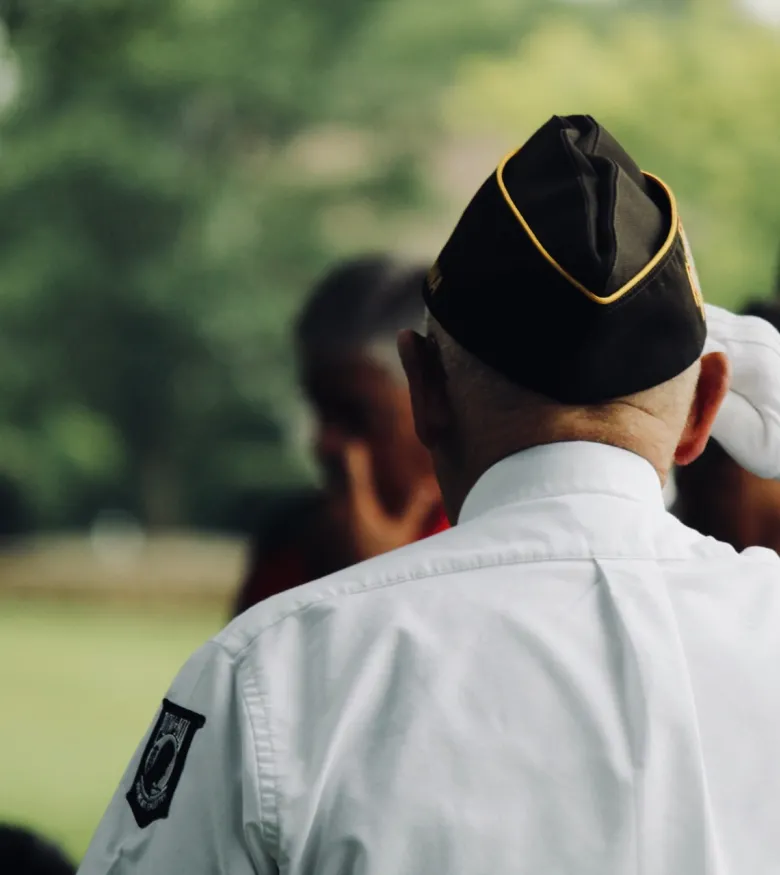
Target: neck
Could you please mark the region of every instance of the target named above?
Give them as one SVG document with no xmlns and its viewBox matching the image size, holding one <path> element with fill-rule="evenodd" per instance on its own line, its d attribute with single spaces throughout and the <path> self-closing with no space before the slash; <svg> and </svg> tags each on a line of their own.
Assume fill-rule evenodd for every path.
<svg viewBox="0 0 780 875">
<path fill-rule="evenodd" d="M 448 479 L 444 471 L 440 471 L 440 481 L 449 519 L 457 519 L 466 497 L 483 474 L 503 459 L 537 446 L 567 442 L 586 442 L 603 444 L 630 451 L 649 462 L 655 470 L 663 487 L 666 483 L 673 458 L 674 446 L 665 423 L 644 411 L 632 410 L 632 427 L 617 428 L 614 421 L 595 417 L 589 422 L 567 422 L 565 413 L 552 424 L 538 423 L 521 434 L 510 426 L 490 430 L 490 440 L 473 440 L 467 452 L 456 454 L 461 456 L 460 463 L 441 466 L 458 474 Z"/>
</svg>

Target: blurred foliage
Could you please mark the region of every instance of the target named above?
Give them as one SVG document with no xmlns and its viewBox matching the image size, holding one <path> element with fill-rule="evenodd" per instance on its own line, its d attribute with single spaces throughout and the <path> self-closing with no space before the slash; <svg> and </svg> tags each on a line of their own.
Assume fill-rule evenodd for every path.
<svg viewBox="0 0 780 875">
<path fill-rule="evenodd" d="M 293 482 L 303 471 L 286 435 L 296 403 L 287 338 L 289 323 L 308 284 L 340 248 L 327 226 L 334 209 L 366 203 L 375 222 L 421 205 L 425 190 L 416 163 L 435 131 L 427 124 L 436 94 L 465 50 L 503 46 L 512 23 L 521 21 L 526 4 L 489 0 L 487 24 L 461 0 L 442 12 L 446 40 L 425 53 L 437 20 L 411 0 L 287 0 L 0 0 L 10 40 L 0 42 L 0 99 L 19 89 L 0 126 L 0 471 L 22 485 L 42 525 L 84 524 L 103 506 L 124 506 L 154 526 L 237 524 L 233 510 L 248 490 Z"/>
<path fill-rule="evenodd" d="M 554 15 L 520 41 L 511 56 L 473 58 L 447 101 L 446 114 L 453 129 L 464 133 L 474 129 L 500 132 L 509 144 L 521 142 L 553 113 L 587 112 L 599 119 L 644 166 L 667 181 L 676 193 L 706 297 L 715 304 L 736 305 L 750 297 L 763 296 L 772 291 L 780 238 L 780 30 L 767 28 L 740 17 L 725 3 L 692 4 L 688 15 L 652 15 L 631 8 L 623 12 L 598 10 L 579 18 Z"/>
<path fill-rule="evenodd" d="M 132 752 L 148 726 L 161 697 L 186 658 L 220 627 L 225 613 L 220 607 L 185 603 L 174 610 L 163 608 L 150 609 L 107 600 L 102 604 L 88 605 L 75 601 L 38 599 L 12 600 L 5 598 L 0 613 L 0 681 L 4 705 L 0 720 L 0 822 L 25 823 L 65 846 L 77 861 L 82 857 Z M 3 858 L 3 875 L 24 875 L 16 866 L 11 871 Z"/>
<path fill-rule="evenodd" d="M 124 507 L 155 527 L 176 524 L 240 527 L 246 523 L 257 491 L 283 488 L 307 476 L 293 437 L 298 406 L 288 338 L 290 322 L 314 276 L 334 257 L 394 240 L 392 228 L 436 214 L 425 171 L 437 146 L 467 133 L 491 131 L 511 146 L 554 112 L 592 111 L 677 190 L 709 298 L 725 302 L 768 289 L 778 236 L 780 114 L 778 34 L 732 17 L 728 0 L 627 0 L 610 3 L 554 3 L 541 0 L 451 0 L 446 5 L 394 0 L 0 0 L 0 112 L 0 479 L 18 518 L 41 526 L 86 525 L 102 507 Z"/>
</svg>

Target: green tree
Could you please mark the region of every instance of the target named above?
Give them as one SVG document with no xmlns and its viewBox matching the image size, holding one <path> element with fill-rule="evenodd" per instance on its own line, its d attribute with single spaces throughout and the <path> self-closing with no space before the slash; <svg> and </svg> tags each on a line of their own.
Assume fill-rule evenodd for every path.
<svg viewBox="0 0 780 875">
<path fill-rule="evenodd" d="M 0 12 L 7 23 L 21 76 L 17 98 L 2 120 L 0 203 L 0 466 L 31 490 L 46 524 L 83 520 L 105 502 L 120 502 L 159 527 L 193 519 L 215 523 L 200 507 L 241 486 L 282 484 L 303 474 L 286 434 L 296 404 L 286 338 L 290 320 L 312 278 L 334 254 L 378 242 L 392 218 L 421 205 L 424 192 L 418 161 L 437 132 L 432 122 L 436 95 L 466 51 L 506 45 L 507 35 L 527 22 L 537 4 L 492 0 L 478 12 L 463 0 L 433 13 L 408 0 L 287 0 L 1 0 Z"/>
</svg>

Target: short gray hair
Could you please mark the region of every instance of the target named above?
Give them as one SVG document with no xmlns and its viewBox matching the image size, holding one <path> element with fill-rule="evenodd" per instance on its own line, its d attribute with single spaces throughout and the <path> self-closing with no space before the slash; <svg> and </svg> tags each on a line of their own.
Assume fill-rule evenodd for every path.
<svg viewBox="0 0 780 875">
<path fill-rule="evenodd" d="M 459 395 L 467 398 L 479 399 L 480 406 L 496 410 L 507 410 L 515 408 L 528 399 L 529 393 L 464 349 L 435 319 L 426 309 L 425 320 L 425 331 L 435 338 L 440 349 L 444 370 L 457 386 Z"/>
<path fill-rule="evenodd" d="M 463 348 L 435 319 L 430 313 L 426 312 L 426 331 L 435 338 L 440 349 L 444 370 L 457 388 L 453 403 L 473 411 L 478 410 L 487 413 L 504 414 L 533 405 L 551 409 L 565 406 L 515 384 Z M 686 400 L 689 405 L 692 400 L 699 371 L 698 361 L 683 373 L 660 385 L 629 396 L 599 405 L 578 405 L 569 409 L 588 411 L 589 415 L 606 413 L 617 402 L 627 403 L 653 412 L 662 417 L 673 415 Z"/>
</svg>

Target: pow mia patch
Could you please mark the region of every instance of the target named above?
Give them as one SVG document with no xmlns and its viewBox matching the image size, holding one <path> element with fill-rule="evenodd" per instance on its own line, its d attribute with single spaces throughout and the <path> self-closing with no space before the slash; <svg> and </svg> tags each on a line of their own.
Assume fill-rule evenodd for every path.
<svg viewBox="0 0 780 875">
<path fill-rule="evenodd" d="M 202 715 L 189 710 L 163 699 L 161 712 L 144 750 L 131 788 L 126 797 L 138 826 L 144 828 L 159 819 L 167 818 L 174 793 L 182 773 L 190 746 L 197 731 L 205 725 L 206 718 Z"/>
</svg>

